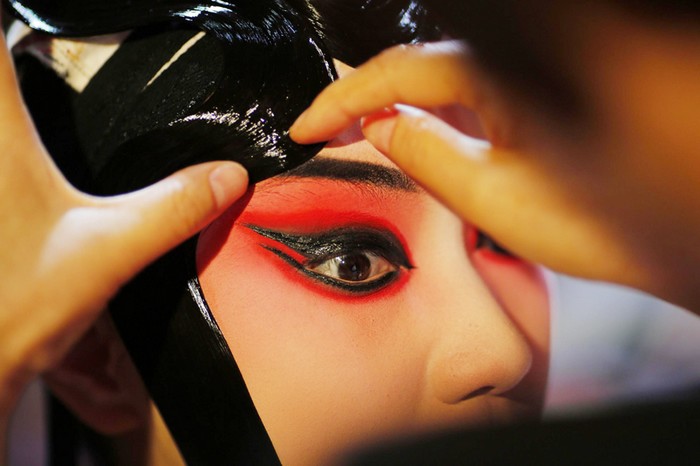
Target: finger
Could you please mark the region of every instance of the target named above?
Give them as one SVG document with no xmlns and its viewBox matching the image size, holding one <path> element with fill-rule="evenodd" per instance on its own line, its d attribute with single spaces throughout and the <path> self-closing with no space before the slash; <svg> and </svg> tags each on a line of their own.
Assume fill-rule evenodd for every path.
<svg viewBox="0 0 700 466">
<path fill-rule="evenodd" d="M 94 243 L 93 247 L 101 250 L 110 256 L 100 262 L 111 264 L 108 272 L 114 275 L 106 281 L 117 287 L 137 273 L 144 266 L 196 233 L 224 211 L 245 193 L 249 181 L 244 167 L 232 162 L 218 162 L 189 167 L 149 187 L 134 193 L 92 202 L 101 209 L 103 220 L 99 229 L 109 233 L 107 244 Z M 100 238 L 100 231 L 95 231 L 96 236 Z"/>
<path fill-rule="evenodd" d="M 610 248 L 611 234 L 582 206 L 566 164 L 541 168 L 537 155 L 491 148 L 488 143 L 467 136 L 427 112 L 398 105 L 399 115 L 374 121 L 363 128 L 365 137 L 428 191 L 462 218 L 487 232 L 505 247 L 527 260 L 545 265 L 555 270 L 584 277 L 619 281 L 619 276 L 629 276 L 629 256 L 623 248 Z"/>
<path fill-rule="evenodd" d="M 20 93 L 11 57 L 5 42 L 4 36 L 0 31 L 0 173 L 13 173 L 13 180 L 3 180 L 3 183 L 21 183 L 35 186 L 36 190 L 49 191 L 49 186 L 59 186 L 66 183 L 46 152 L 34 127 Z"/>
<path fill-rule="evenodd" d="M 493 151 L 489 143 L 482 140 L 469 137 L 427 112 L 407 106 L 397 105 L 395 112 L 387 112 L 383 115 L 375 114 L 364 122 L 363 131 L 367 140 L 394 162 L 408 175 L 414 179 L 432 194 L 465 219 L 472 221 L 476 210 L 480 209 L 482 205 L 477 198 L 485 197 L 492 182 L 490 178 L 496 171 L 493 166 L 499 163 L 498 159 L 508 159 L 502 153 Z"/>
<path fill-rule="evenodd" d="M 8 308 L 23 311 L 0 316 L 4 339 L 0 359 L 1 366 L 8 360 L 7 367 L 0 368 L 0 382 L 3 370 L 12 372 L 20 368 L 19 378 L 26 381 L 26 376 L 38 373 L 55 363 L 93 322 L 99 311 L 121 286 L 149 263 L 195 233 L 222 212 L 246 191 L 248 175 L 240 165 L 229 162 L 218 162 L 187 168 L 154 185 L 132 194 L 102 199 L 87 196 L 74 190 L 70 191 L 66 203 L 70 205 L 57 215 L 51 215 L 52 221 L 49 229 L 32 251 L 27 252 L 0 289 L 10 290 Z M 34 321 L 41 324 L 27 326 L 26 321 Z M 0 413 L 3 400 L 0 395 Z"/>
<path fill-rule="evenodd" d="M 6 124 L 11 124 L 19 118 L 25 123 L 27 119 L 27 115 L 24 109 L 20 96 L 12 60 L 3 35 L 0 31 L 0 95 L 3 97 L 0 100 L 0 121 L 3 125 L 3 128 L 7 128 Z"/>
<path fill-rule="evenodd" d="M 460 41 L 446 41 L 437 43 L 407 46 L 400 46 L 389 49 L 372 59 L 345 77 L 328 86 L 315 100 L 309 109 L 301 115 L 290 130 L 291 137 L 301 144 L 330 140 L 360 118 L 397 103 L 402 103 L 422 107 L 439 106 L 454 103 L 470 106 L 474 104 L 473 86 L 474 68 L 467 47 Z"/>
</svg>

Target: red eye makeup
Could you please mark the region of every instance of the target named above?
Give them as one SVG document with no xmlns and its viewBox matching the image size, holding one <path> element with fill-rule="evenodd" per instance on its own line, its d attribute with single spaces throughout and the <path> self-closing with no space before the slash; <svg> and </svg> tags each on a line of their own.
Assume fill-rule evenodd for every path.
<svg viewBox="0 0 700 466">
<path fill-rule="evenodd" d="M 410 262 L 402 244 L 391 232 L 363 225 L 347 226 L 317 233 L 301 234 L 293 234 L 274 230 L 251 224 L 245 224 L 246 228 L 273 242 L 260 244 L 263 248 L 269 251 L 310 279 L 322 284 L 350 293 L 365 295 L 378 291 L 396 281 L 402 272 L 415 268 Z"/>
<path fill-rule="evenodd" d="M 296 291 L 307 290 L 309 296 L 320 295 L 336 300 L 343 298 L 354 304 L 359 300 L 382 298 L 399 290 L 410 277 L 414 264 L 407 239 L 417 237 L 416 225 L 423 218 L 425 201 L 418 192 L 401 183 L 396 177 L 359 181 L 322 178 L 302 178 L 299 172 L 280 183 L 278 179 L 256 188 L 245 208 L 224 216 L 204 232 L 199 265 L 204 268 L 212 260 L 224 267 L 217 270 L 231 270 L 244 264 L 251 270 L 266 270 L 272 266 L 284 275 L 275 283 L 281 287 L 293 286 Z M 349 172 L 342 171 L 342 176 L 366 177 L 369 164 L 352 162 Z M 220 260 L 230 256 L 231 266 Z"/>
</svg>

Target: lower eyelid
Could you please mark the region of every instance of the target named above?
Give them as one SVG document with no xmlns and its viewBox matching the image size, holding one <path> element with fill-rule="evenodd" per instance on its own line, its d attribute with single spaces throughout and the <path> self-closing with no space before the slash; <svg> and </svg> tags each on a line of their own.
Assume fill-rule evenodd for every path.
<svg viewBox="0 0 700 466">
<path fill-rule="evenodd" d="M 389 272 L 374 280 L 367 282 L 360 282 L 354 283 L 332 278 L 327 276 L 309 271 L 305 269 L 306 274 L 315 279 L 325 284 L 351 293 L 355 293 L 365 295 L 371 294 L 379 291 L 391 284 L 398 275 L 398 271 Z"/>
<path fill-rule="evenodd" d="M 313 266 L 309 263 L 305 264 L 305 268 L 310 271 L 337 280 L 341 282 L 350 284 L 355 283 L 359 284 L 362 283 L 369 283 L 378 279 L 391 272 L 398 272 L 401 267 L 393 264 L 378 256 L 377 256 L 385 262 L 385 264 L 380 264 L 377 268 L 380 270 L 376 273 L 363 280 L 352 281 L 334 277 L 318 270 L 320 266 L 333 259 L 330 259 Z"/>
<path fill-rule="evenodd" d="M 371 295 L 372 293 L 380 291 L 393 282 L 400 275 L 400 269 L 387 273 L 380 278 L 371 282 L 352 285 L 309 270 L 302 264 L 284 252 L 276 248 L 261 244 L 261 247 L 271 252 L 302 274 L 311 279 L 333 288 L 335 288 L 343 291 L 360 295 Z"/>
</svg>

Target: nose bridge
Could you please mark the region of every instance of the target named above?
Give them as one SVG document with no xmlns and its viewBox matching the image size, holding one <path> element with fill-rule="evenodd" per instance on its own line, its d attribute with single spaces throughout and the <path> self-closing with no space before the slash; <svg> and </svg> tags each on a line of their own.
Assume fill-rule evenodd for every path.
<svg viewBox="0 0 700 466">
<path fill-rule="evenodd" d="M 472 269 L 465 272 L 473 274 L 473 280 L 460 280 L 452 285 L 449 299 L 441 299 L 435 311 L 435 337 L 427 370 L 428 383 L 434 396 L 443 403 L 454 404 L 483 393 L 502 394 L 516 386 L 529 371 L 532 361 L 532 352 L 526 340 Z"/>
</svg>

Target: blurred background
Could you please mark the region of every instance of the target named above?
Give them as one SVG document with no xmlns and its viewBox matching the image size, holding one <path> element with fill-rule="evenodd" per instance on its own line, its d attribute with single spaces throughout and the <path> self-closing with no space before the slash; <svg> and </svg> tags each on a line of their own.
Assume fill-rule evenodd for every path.
<svg viewBox="0 0 700 466">
<path fill-rule="evenodd" d="M 563 276 L 555 276 L 554 280 L 557 293 L 553 316 L 551 368 L 545 416 L 554 416 L 608 408 L 620 404 L 631 404 L 681 396 L 687 391 L 700 388 L 700 318 L 689 312 L 635 291 L 612 285 L 588 282 Z"/>
<path fill-rule="evenodd" d="M 603 410 L 620 405 L 639 403 L 682 396 L 685 391 L 700 388 L 700 318 L 680 309 L 632 290 L 553 275 L 551 281 L 555 291 L 553 298 L 551 371 L 545 413 L 545 419 Z M 42 389 L 38 383 L 30 387 L 14 417 L 10 441 L 10 466 L 46 464 L 45 439 L 45 418 Z"/>
</svg>

